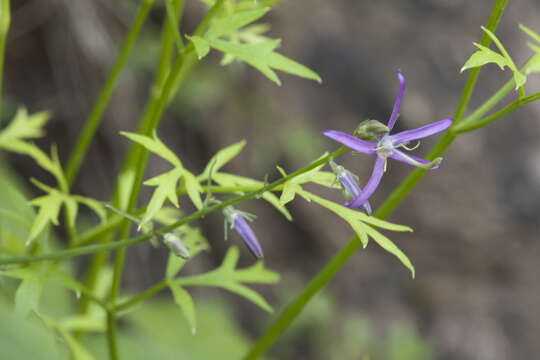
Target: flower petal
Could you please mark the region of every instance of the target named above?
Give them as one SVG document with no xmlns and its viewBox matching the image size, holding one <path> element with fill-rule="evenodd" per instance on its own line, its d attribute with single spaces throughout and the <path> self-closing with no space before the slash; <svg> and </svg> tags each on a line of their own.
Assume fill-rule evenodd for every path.
<svg viewBox="0 0 540 360">
<path fill-rule="evenodd" d="M 327 130 L 322 132 L 322 134 L 350 148 L 356 151 L 368 154 L 372 154 L 375 153 L 375 148 L 377 147 L 377 143 L 373 142 L 365 141 L 357 138 L 349 134 L 342 132 L 334 130 Z"/>
<path fill-rule="evenodd" d="M 262 258 L 263 254 L 262 249 L 258 241 L 256 236 L 252 230 L 247 223 L 242 215 L 236 212 L 233 217 L 234 224 L 234 228 L 243 239 L 248 248 L 252 253 L 252 254 L 258 258 Z"/>
<path fill-rule="evenodd" d="M 448 118 L 424 126 L 416 129 L 403 131 L 396 134 L 390 135 L 392 142 L 394 146 L 414 140 L 423 138 L 443 131 L 447 129 L 451 125 L 453 120 Z"/>
<path fill-rule="evenodd" d="M 382 177 L 384 170 L 384 164 L 386 160 L 382 156 L 377 156 L 376 159 L 371 176 L 362 192 L 348 207 L 353 208 L 357 208 L 361 206 L 366 202 L 376 189 L 378 186 Z"/>
<path fill-rule="evenodd" d="M 416 167 L 421 167 L 423 166 L 418 166 L 418 163 L 424 165 L 426 165 L 425 169 L 429 170 L 438 169 L 440 166 L 440 164 L 435 165 L 432 167 L 426 167 L 433 163 L 434 162 L 430 161 L 408 154 L 409 153 L 406 154 L 398 150 L 394 149 L 392 153 L 388 155 L 393 159 L 403 162 Z M 416 164 L 414 163 L 417 162 Z"/>
<path fill-rule="evenodd" d="M 347 172 L 343 172 L 343 174 L 338 178 L 340 182 L 353 200 L 357 198 L 362 192 L 362 190 L 351 175 Z M 365 212 L 369 215 L 371 215 L 372 211 L 370 204 L 366 201 L 362 206 Z M 348 207 L 351 203 L 346 203 L 343 205 Z"/>
<path fill-rule="evenodd" d="M 390 131 L 391 131 L 396 121 L 398 114 L 400 106 L 401 101 L 403 96 L 406 84 L 405 79 L 400 70 L 398 70 L 397 73 L 398 78 L 400 85 L 399 91 L 394 105 L 393 110 L 387 125 Z"/>
</svg>

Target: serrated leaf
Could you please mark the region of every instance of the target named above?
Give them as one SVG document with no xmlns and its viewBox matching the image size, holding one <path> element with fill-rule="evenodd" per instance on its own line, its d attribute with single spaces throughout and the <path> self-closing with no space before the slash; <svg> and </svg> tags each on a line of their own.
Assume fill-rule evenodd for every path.
<svg viewBox="0 0 540 360">
<path fill-rule="evenodd" d="M 389 239 L 369 226 L 364 224 L 362 225 L 365 229 L 365 232 L 372 238 L 384 249 L 397 257 L 411 272 L 413 279 L 415 276 L 415 270 L 412 264 L 406 255 Z"/>
<path fill-rule="evenodd" d="M 22 280 L 17 289 L 15 295 L 15 312 L 21 316 L 26 317 L 30 311 L 37 311 L 43 285 L 43 278 L 40 273 L 35 273 L 31 276 Z"/>
<path fill-rule="evenodd" d="M 200 194 L 202 193 L 202 188 L 194 175 L 190 172 L 184 169 L 183 174 L 184 185 L 187 193 L 192 202 L 198 210 L 201 210 L 203 206 Z"/>
<path fill-rule="evenodd" d="M 210 160 L 203 171 L 198 177 L 201 181 L 205 179 L 210 175 L 210 170 L 214 173 L 218 172 L 223 166 L 239 154 L 246 144 L 246 140 L 242 140 L 218 151 Z"/>
<path fill-rule="evenodd" d="M 54 225 L 58 225 L 58 218 L 61 206 L 64 200 L 62 194 L 56 191 L 30 201 L 32 205 L 39 207 L 38 213 L 31 227 L 27 242 L 26 243 L 27 246 L 34 241 L 34 240 L 45 228 L 49 223 L 53 223 Z"/>
<path fill-rule="evenodd" d="M 191 327 L 192 334 L 196 334 L 196 316 L 194 303 L 192 298 L 189 293 L 177 284 L 169 280 L 168 285 L 171 290 L 176 304 L 178 305 L 188 321 Z"/>
<path fill-rule="evenodd" d="M 466 62 L 463 66 L 460 71 L 462 72 L 468 69 L 476 67 L 482 66 L 489 63 L 496 63 L 503 71 L 505 66 L 511 66 L 506 58 L 492 50 L 480 44 L 474 43 L 475 46 L 479 48 L 479 50 L 472 54 L 470 58 Z"/>
<path fill-rule="evenodd" d="M 241 284 L 241 282 L 250 283 L 273 283 L 279 281 L 279 275 L 272 271 L 264 268 L 262 261 L 250 267 L 243 269 L 236 269 L 239 256 L 239 249 L 233 246 L 229 248 L 220 267 L 207 273 L 193 276 L 182 277 L 172 280 L 177 284 L 185 286 L 191 286 L 195 285 L 202 286 L 210 286 L 223 288 L 242 296 L 251 301 L 265 310 L 271 312 L 272 308 L 259 294 L 252 290 Z"/>
<path fill-rule="evenodd" d="M 272 69 L 273 68 L 302 77 L 320 82 L 321 80 L 317 74 L 308 68 L 273 51 L 281 44 L 279 39 L 270 40 L 247 44 L 231 42 L 218 39 L 204 39 L 200 38 L 196 40 L 200 45 L 195 44 L 195 47 L 200 46 L 206 42 L 203 49 L 206 50 L 206 45 L 230 55 L 243 61 L 254 67 L 278 85 L 281 85 L 280 80 Z"/>
<path fill-rule="evenodd" d="M 179 206 L 176 191 L 178 182 L 182 174 L 182 169 L 173 169 L 173 170 L 155 177 L 145 182 L 145 185 L 157 186 L 148 205 L 144 216 L 141 222 L 141 225 L 149 222 L 162 207 L 166 199 L 168 199 L 177 207 Z"/>
<path fill-rule="evenodd" d="M 23 107 L 18 109 L 14 117 L 7 127 L 0 132 L 0 145 L 12 139 L 30 139 L 42 137 L 44 134 L 43 127 L 49 118 L 49 113 L 45 112 L 39 112 L 29 116 L 26 109 Z"/>
<path fill-rule="evenodd" d="M 174 166 L 178 168 L 182 168 L 182 164 L 179 158 L 159 139 L 155 133 L 150 137 L 134 133 L 126 132 L 119 132 L 124 136 L 137 143 L 145 147 L 149 151 L 163 158 L 169 162 Z"/>
<path fill-rule="evenodd" d="M 226 17 L 215 21 L 209 28 L 204 37 L 207 39 L 213 39 L 227 34 L 253 22 L 260 18 L 270 10 L 270 8 L 261 8 L 261 9 L 242 11 Z"/>
</svg>

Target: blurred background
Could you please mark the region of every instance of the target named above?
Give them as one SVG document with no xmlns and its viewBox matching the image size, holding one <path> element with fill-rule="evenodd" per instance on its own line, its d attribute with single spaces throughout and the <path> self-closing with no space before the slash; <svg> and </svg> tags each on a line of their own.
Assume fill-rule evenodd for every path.
<svg viewBox="0 0 540 360">
<path fill-rule="evenodd" d="M 393 233 L 390 237 L 410 258 L 418 272 L 415 280 L 395 258 L 373 244 L 358 252 L 270 350 L 268 356 L 275 359 L 364 359 L 502 359 L 533 359 L 540 351 L 540 285 L 537 277 L 540 270 L 539 216 L 540 205 L 540 103 L 533 103 L 480 131 L 461 136 L 446 153 L 442 168 L 427 175 L 388 220 L 414 227 L 414 233 Z M 318 135 L 325 128 L 351 132 L 360 121 L 370 118 L 387 122 L 398 88 L 395 70 L 401 69 L 408 82 L 396 130 L 410 129 L 453 115 L 468 73 L 458 73 L 482 34 L 479 26 L 486 23 L 493 1 L 438 0 L 400 1 L 311 0 L 283 2 L 261 20 L 271 26 L 269 36 L 284 39 L 279 52 L 312 68 L 323 78 L 323 85 L 280 73 L 283 85 L 279 88 L 255 70 L 237 62 L 225 67 L 218 65 L 221 55 L 214 51 L 187 78 L 158 128 L 158 136 L 197 174 L 216 151 L 243 138 L 249 142 L 244 150 L 226 169 L 231 172 L 259 179 L 277 177 L 276 164 L 291 172 L 338 145 Z M 10 119 L 18 106 L 26 106 L 30 113 L 47 109 L 53 115 L 46 128 L 48 135 L 37 142 L 44 149 L 57 142 L 62 162 L 66 161 L 119 49 L 140 1 L 72 0 L 12 0 L 12 22 L 6 50 L 3 120 Z M 218 290 L 192 289 L 201 324 L 198 336 L 191 337 L 184 319 L 165 292 L 140 308 L 124 324 L 122 353 L 159 354 L 164 358 L 211 358 L 212 350 L 224 358 L 238 358 L 274 318 L 242 299 Z M 265 202 L 253 200 L 240 207 L 259 216 L 252 225 L 264 248 L 266 266 L 281 273 L 281 283 L 257 288 L 279 312 L 352 235 L 352 230 L 325 210 L 296 199 L 289 207 L 295 221 L 290 223 Z M 108 201 L 129 143 L 118 131 L 135 131 L 153 78 L 164 11 L 161 1 L 157 1 L 113 96 L 72 192 Z M 520 22 L 540 33 L 540 2 L 528 0 L 509 3 L 496 33 L 519 66 L 528 58 L 527 37 L 517 28 Z M 129 249 L 123 285 L 133 291 L 141 291 L 161 279 L 168 252 L 143 243 Z M 223 217 L 214 213 L 198 223 L 213 249 L 188 265 L 187 274 L 207 270 L 220 263 L 229 244 L 223 242 Z M 26 181 L 30 176 L 47 179 L 28 158 L 3 153 L 0 160 L 5 171 L 14 173 L 30 198 L 40 193 Z M 490 64 L 482 72 L 470 106 L 481 104 L 511 76 Z M 389 162 L 389 170 L 371 201 L 375 209 L 412 168 L 401 163 Z M 366 183 L 371 170 L 373 158 L 346 154 L 338 160 Z M 204 5 L 196 0 L 187 0 L 182 32 L 190 35 L 204 12 Z M 168 169 L 168 165 L 151 154 L 146 178 Z M 531 93 L 540 87 L 539 75 L 529 77 L 526 87 Z M 254 260 L 242 245 L 241 263 L 248 266 Z M 416 154 L 424 154 L 437 139 L 426 139 Z M 161 335 L 158 344 L 145 345 L 158 331 Z M 151 189 L 145 189 L 141 203 L 148 199 Z M 341 202 L 339 193 L 324 194 Z M 100 345 L 98 337 L 88 340 Z M 507 102 L 518 96 L 512 92 Z"/>
</svg>

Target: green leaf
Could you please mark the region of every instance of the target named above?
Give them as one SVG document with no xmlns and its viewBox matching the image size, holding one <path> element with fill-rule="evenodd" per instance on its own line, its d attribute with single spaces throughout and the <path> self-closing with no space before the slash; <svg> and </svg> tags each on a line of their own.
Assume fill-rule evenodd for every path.
<svg viewBox="0 0 540 360">
<path fill-rule="evenodd" d="M 203 274 L 178 278 L 173 281 L 177 284 L 184 286 L 208 286 L 219 287 L 228 290 L 244 297 L 265 310 L 271 312 L 272 308 L 259 294 L 245 286 L 241 283 L 274 283 L 279 281 L 279 274 L 264 268 L 263 264 L 260 262 L 250 267 L 242 269 L 236 269 L 239 256 L 239 249 L 233 246 L 229 248 L 220 267 L 212 271 Z"/>
<path fill-rule="evenodd" d="M 0 145 L 14 139 L 30 139 L 42 137 L 44 134 L 43 127 L 49 118 L 49 113 L 45 112 L 41 112 L 28 116 L 27 110 L 23 107 L 18 109 L 16 115 L 5 129 L 0 132 Z"/>
<path fill-rule="evenodd" d="M 74 360 L 93 360 L 95 359 L 79 342 L 70 332 L 65 329 L 58 323 L 54 320 L 52 318 L 48 317 L 43 314 L 39 314 L 42 320 L 50 327 L 57 330 L 62 336 L 71 352 L 71 354 Z"/>
<path fill-rule="evenodd" d="M 157 186 L 148 205 L 144 216 L 141 222 L 141 226 L 151 220 L 162 207 L 166 199 L 168 199 L 177 207 L 179 206 L 177 194 L 177 184 L 182 174 L 182 169 L 177 168 L 170 171 L 150 179 L 144 182 L 144 185 Z"/>
<path fill-rule="evenodd" d="M 532 59 L 530 60 L 530 64 L 526 70 L 527 73 L 535 73 L 540 72 L 540 47 L 536 48 L 537 54 L 533 55 Z"/>
<path fill-rule="evenodd" d="M 209 28 L 207 32 L 205 33 L 204 38 L 209 39 L 214 39 L 227 34 L 238 29 L 255 21 L 267 13 L 271 8 L 261 8 L 261 9 L 242 11 L 226 17 L 215 21 Z"/>
<path fill-rule="evenodd" d="M 466 62 L 463 66 L 460 71 L 462 72 L 468 69 L 477 67 L 482 66 L 489 63 L 496 63 L 503 71 L 505 66 L 510 66 L 508 61 L 505 57 L 486 47 L 477 43 L 473 43 L 479 50 L 472 54 L 470 58 Z"/>
<path fill-rule="evenodd" d="M 195 36 L 192 39 L 196 48 L 200 46 L 201 52 L 197 50 L 199 55 L 204 54 L 208 46 L 233 56 L 247 63 L 257 69 L 275 83 L 281 86 L 281 82 L 272 69 L 273 68 L 299 76 L 321 82 L 321 78 L 317 74 L 306 67 L 273 51 L 281 44 L 279 39 L 247 44 L 229 42 L 218 39 L 207 39 L 199 38 L 194 40 Z"/>
<path fill-rule="evenodd" d="M 184 185 L 187 193 L 192 202 L 199 211 L 203 206 L 200 194 L 202 193 L 202 188 L 199 183 L 196 177 L 190 172 L 184 169 L 183 174 Z"/>
<path fill-rule="evenodd" d="M 540 35 L 539 35 L 529 28 L 523 25 L 524 24 L 519 24 L 519 28 L 533 39 L 538 43 L 540 44 Z"/>
<path fill-rule="evenodd" d="M 64 200 L 63 195 L 57 191 L 53 191 L 48 194 L 30 201 L 32 205 L 39 207 L 38 213 L 31 227 L 27 242 L 26 243 L 27 246 L 33 242 L 36 238 L 45 228 L 49 223 L 53 223 L 54 225 L 58 225 L 58 218 L 61 206 Z"/>
<path fill-rule="evenodd" d="M 196 316 L 194 303 L 189 293 L 177 284 L 172 281 L 168 281 L 168 285 L 173 295 L 175 302 L 180 308 L 182 312 L 183 312 L 191 327 L 192 334 L 196 334 Z"/>
<path fill-rule="evenodd" d="M 101 222 L 105 222 L 106 221 L 107 213 L 103 205 L 100 201 L 91 198 L 75 195 L 71 195 L 72 198 L 78 202 L 86 206 L 92 210 L 99 218 Z"/>
<path fill-rule="evenodd" d="M 137 143 L 145 147 L 149 151 L 163 158 L 169 162 L 174 166 L 178 168 L 182 168 L 182 164 L 179 158 L 158 138 L 156 133 L 153 134 L 153 137 L 146 136 L 128 132 L 119 132 L 124 136 Z"/>
<path fill-rule="evenodd" d="M 199 60 L 203 58 L 207 55 L 210 50 L 210 47 L 206 40 L 199 36 L 195 36 L 189 37 L 190 36 L 186 37 L 194 44 L 195 50 L 197 54 L 197 56 Z"/>
<path fill-rule="evenodd" d="M 210 160 L 202 173 L 198 177 L 199 180 L 203 180 L 207 178 L 210 174 L 210 170 L 215 173 L 219 171 L 223 166 L 239 154 L 246 144 L 246 140 L 243 140 L 228 146 L 218 151 Z"/>
<path fill-rule="evenodd" d="M 43 285 L 43 278 L 40 272 L 36 271 L 33 275 L 29 277 L 22 280 L 16 291 L 15 296 L 15 312 L 22 317 L 26 317 L 30 311 L 37 311 Z"/>
<path fill-rule="evenodd" d="M 361 225 L 365 228 L 365 232 L 371 237 L 384 249 L 397 257 L 411 272 L 413 279 L 415 276 L 415 270 L 412 264 L 406 255 L 389 239 L 369 226 L 364 224 Z"/>
<path fill-rule="evenodd" d="M 291 201 L 294 200 L 296 192 L 302 188 L 299 185 L 295 184 L 290 181 L 288 181 L 284 183 L 284 184 L 281 195 L 279 200 L 280 206 L 284 206 L 285 205 Z"/>
<path fill-rule="evenodd" d="M 212 178 L 215 182 L 222 186 L 239 187 L 250 187 L 254 190 L 261 187 L 265 185 L 263 182 L 253 179 L 232 174 L 222 172 L 220 173 L 213 173 Z M 291 222 L 292 217 L 289 211 L 285 207 L 280 205 L 279 200 L 273 193 L 267 191 L 262 194 L 261 197 L 268 202 L 284 215 Z M 243 194 L 243 191 L 238 191 L 237 194 Z"/>
</svg>

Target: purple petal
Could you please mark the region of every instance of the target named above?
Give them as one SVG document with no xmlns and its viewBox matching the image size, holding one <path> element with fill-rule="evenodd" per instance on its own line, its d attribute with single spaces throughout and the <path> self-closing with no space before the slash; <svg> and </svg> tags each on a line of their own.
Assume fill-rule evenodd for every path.
<svg viewBox="0 0 540 360">
<path fill-rule="evenodd" d="M 382 177 L 384 170 L 384 164 L 385 160 L 383 157 L 377 156 L 376 159 L 371 176 L 361 194 L 356 198 L 354 200 L 349 206 L 351 208 L 357 208 L 364 204 L 374 192 L 378 186 Z"/>
<path fill-rule="evenodd" d="M 343 172 L 343 173 L 339 178 L 340 183 L 341 183 L 347 192 L 353 200 L 357 198 L 362 192 L 362 190 L 351 175 L 347 172 Z M 371 215 L 372 211 L 370 204 L 366 201 L 362 206 L 365 212 L 369 215 Z M 344 206 L 350 206 L 350 203 L 345 203 Z"/>
<path fill-rule="evenodd" d="M 390 158 L 403 162 L 416 167 L 420 167 L 409 159 L 412 159 L 415 161 L 424 165 L 428 165 L 433 162 L 408 154 L 409 153 L 405 154 L 402 152 L 398 150 L 394 149 L 392 153 L 388 155 Z M 437 169 L 441 166 L 437 165 L 430 168 L 426 168 L 426 170 L 430 170 Z"/>
<path fill-rule="evenodd" d="M 262 258 L 263 254 L 262 249 L 255 235 L 241 214 L 237 213 L 233 215 L 234 217 L 234 228 L 243 239 L 248 248 L 252 253 L 252 254 L 258 258 Z"/>
<path fill-rule="evenodd" d="M 452 119 L 448 118 L 424 126 L 416 129 L 403 131 L 396 134 L 390 135 L 392 142 L 395 146 L 404 143 L 414 140 L 423 138 L 443 131 L 447 129 L 452 123 Z"/>
<path fill-rule="evenodd" d="M 400 85 L 399 91 L 394 105 L 393 110 L 387 125 L 390 131 L 391 131 L 396 121 L 398 114 L 400 106 L 401 101 L 403 96 L 406 84 L 405 79 L 400 70 L 398 70 L 397 73 L 398 78 Z"/>
<path fill-rule="evenodd" d="M 365 141 L 357 138 L 349 134 L 342 132 L 334 130 L 327 130 L 322 132 L 322 134 L 350 148 L 356 151 L 368 154 L 372 154 L 375 153 L 375 148 L 377 147 L 377 143 L 373 142 Z"/>
</svg>

